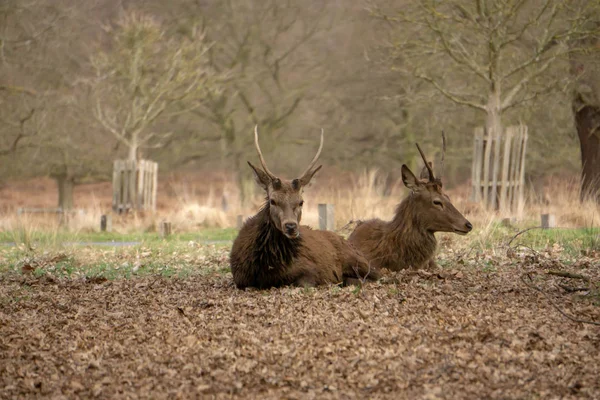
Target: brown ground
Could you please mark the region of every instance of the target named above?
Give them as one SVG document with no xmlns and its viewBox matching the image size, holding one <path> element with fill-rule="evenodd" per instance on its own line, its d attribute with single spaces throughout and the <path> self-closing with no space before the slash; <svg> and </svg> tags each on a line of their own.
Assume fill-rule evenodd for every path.
<svg viewBox="0 0 600 400">
<path fill-rule="evenodd" d="M 578 285 L 572 280 L 545 275 L 543 268 L 529 257 L 508 265 L 499 265 L 487 271 L 460 264 L 439 274 L 413 271 L 387 275 L 380 283 L 367 285 L 364 289 L 327 287 L 315 289 L 286 288 L 267 291 L 241 291 L 234 289 L 230 275 L 217 273 L 184 279 L 151 277 L 111 281 L 62 280 L 10 273 L 0 276 L 0 398 L 54 397 L 59 398 L 378 398 L 475 399 L 600 398 L 600 327 L 573 322 L 559 314 L 549 301 L 555 301 L 566 313 L 587 319 L 600 320 L 600 308 L 576 294 L 567 294 L 557 284 Z M 598 259 L 591 258 L 568 268 L 598 279 Z M 543 289 L 546 296 L 528 287 L 519 277 L 525 271 L 531 271 L 534 284 Z"/>
</svg>

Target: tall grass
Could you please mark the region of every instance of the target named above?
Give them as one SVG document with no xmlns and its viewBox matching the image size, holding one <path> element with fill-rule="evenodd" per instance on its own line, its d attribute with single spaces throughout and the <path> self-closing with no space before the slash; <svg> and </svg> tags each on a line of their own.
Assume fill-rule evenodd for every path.
<svg viewBox="0 0 600 400">
<path fill-rule="evenodd" d="M 142 212 L 119 215 L 113 214 L 113 231 L 120 233 L 156 232 L 160 222 L 164 220 L 170 221 L 175 232 L 194 232 L 204 228 L 236 227 L 237 215 L 250 216 L 255 214 L 264 200 L 263 193 L 257 191 L 254 199 L 244 209 L 240 204 L 240 197 L 235 183 L 232 179 L 197 187 L 189 183 L 179 183 L 170 185 L 170 193 L 158 193 L 162 197 L 161 206 L 156 213 Z M 336 227 L 342 227 L 352 220 L 375 218 L 391 219 L 396 206 L 408 193 L 401 182 L 386 183 L 386 175 L 377 170 L 365 170 L 360 173 L 337 179 L 316 181 L 314 185 L 305 189 L 305 204 L 302 223 L 318 228 L 318 203 L 335 203 Z M 13 242 L 27 244 L 43 236 L 48 241 L 61 232 L 80 234 L 100 231 L 100 215 L 109 213 L 105 204 L 110 204 L 110 198 L 92 197 L 84 204 L 76 204 L 85 211 L 72 213 L 60 223 L 56 215 L 17 215 L 13 210 L 21 205 L 16 204 L 11 208 L 5 205 L 5 212 L 0 217 L 0 233 L 10 234 Z M 568 181 L 555 179 L 548 182 L 546 196 L 547 202 L 528 201 L 522 216 L 516 223 L 516 229 L 540 225 L 540 213 L 551 213 L 556 216 L 558 226 L 566 228 L 597 228 L 600 224 L 600 208 L 593 202 L 579 202 L 578 180 Z M 501 215 L 493 211 L 488 211 L 470 201 L 470 188 L 466 185 L 447 191 L 454 204 L 475 226 L 475 233 L 468 236 L 484 244 L 497 236 Z"/>
<path fill-rule="evenodd" d="M 3 233 L 1 237 L 3 241 L 9 241 L 28 250 L 33 250 L 36 243 L 55 244 L 57 241 L 58 234 L 60 227 L 60 222 L 55 218 L 47 219 L 25 214 L 7 217 L 0 219 L 0 233 Z"/>
</svg>

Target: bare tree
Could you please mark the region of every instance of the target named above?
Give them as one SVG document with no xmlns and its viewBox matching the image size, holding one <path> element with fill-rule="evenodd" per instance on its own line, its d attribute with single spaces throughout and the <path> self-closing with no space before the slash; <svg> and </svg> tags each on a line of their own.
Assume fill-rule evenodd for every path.
<svg viewBox="0 0 600 400">
<path fill-rule="evenodd" d="M 598 2 L 583 2 L 575 4 L 569 0 L 545 0 L 540 2 L 531 0 L 479 0 L 467 2 L 455 0 L 441 2 L 428 0 L 414 3 L 408 1 L 400 11 L 386 5 L 384 1 L 374 4 L 371 12 L 393 26 L 402 28 L 402 35 L 393 46 L 398 67 L 430 84 L 444 97 L 455 103 L 485 113 L 487 130 L 495 134 L 501 134 L 503 127 L 502 117 L 508 111 L 519 107 L 545 94 L 564 88 L 568 82 L 568 76 L 548 78 L 553 69 L 564 67 L 569 54 L 582 51 L 582 47 L 570 46 L 571 41 L 596 34 L 597 30 L 591 30 L 587 21 L 598 13 Z"/>
<path fill-rule="evenodd" d="M 310 42 L 330 26 L 322 11 L 325 7 L 318 3 L 308 5 L 304 2 L 267 0 L 268 1 L 248 0 L 237 1 L 227 0 L 218 2 L 207 2 L 181 1 L 179 10 L 172 10 L 172 19 L 179 22 L 179 29 L 197 24 L 199 20 L 205 21 L 208 36 L 214 43 L 209 52 L 210 65 L 215 71 L 228 76 L 221 91 L 209 93 L 201 106 L 192 112 L 216 133 L 212 135 L 205 133 L 198 140 L 216 140 L 220 142 L 222 160 L 234 164 L 239 176 L 243 199 L 248 197 L 253 188 L 245 163 L 251 137 L 250 133 L 254 125 L 259 125 L 264 136 L 265 147 L 269 149 L 294 117 L 312 87 L 322 82 L 320 74 L 322 59 L 306 53 Z M 204 158 L 208 155 L 201 149 L 183 159 L 189 160 Z"/>
<path fill-rule="evenodd" d="M 89 25 L 88 16 L 94 13 L 93 4 L 73 8 L 72 0 L 62 0 L 50 2 L 32 0 L 27 2 L 13 1 L 4 2 L 0 7 L 0 37 L 2 48 L 0 67 L 3 79 L 0 88 L 0 156 L 5 156 L 1 171 L 7 176 L 25 178 L 37 176 L 49 176 L 56 181 L 58 192 L 58 206 L 69 210 L 73 205 L 73 185 L 109 177 L 109 170 L 105 164 L 106 156 L 115 151 L 114 143 L 103 138 L 90 126 L 92 121 L 87 90 L 76 83 L 79 76 L 85 75 L 89 57 L 86 39 L 97 36 L 99 25 Z"/>
<path fill-rule="evenodd" d="M 574 87 L 572 104 L 575 123 L 580 145 L 582 167 L 581 172 L 581 189 L 580 196 L 582 201 L 590 197 L 600 204 L 600 65 L 597 50 L 600 46 L 600 40 L 598 36 L 592 37 L 590 36 L 570 44 L 577 48 L 588 48 L 590 52 L 579 52 L 571 54 L 571 72 L 576 81 Z M 590 30 L 597 30 L 600 23 L 600 14 L 595 21 L 589 21 Z"/>
<path fill-rule="evenodd" d="M 19 144 L 36 133 L 32 124 L 35 114 L 40 112 L 39 105 L 39 98 L 48 87 L 44 81 L 45 69 L 42 61 L 44 50 L 51 41 L 55 39 L 59 23 L 65 18 L 65 10 L 58 4 L 48 4 L 44 2 L 35 0 L 24 2 L 13 0 L 5 0 L 0 5 L 0 77 L 0 146 L 0 156 L 15 152 Z"/>
<path fill-rule="evenodd" d="M 96 71 L 93 87 L 96 98 L 94 116 L 104 129 L 109 132 L 128 149 L 128 159 L 135 160 L 138 156 L 138 150 L 144 148 L 161 147 L 173 132 L 156 132 L 152 126 L 161 117 L 186 113 L 200 105 L 202 99 L 213 90 L 214 76 L 208 64 L 207 52 L 210 47 L 206 41 L 204 33 L 198 26 L 193 27 L 189 37 L 170 37 L 160 22 L 149 16 L 134 12 L 127 12 L 110 31 L 114 39 L 110 50 L 101 52 L 93 58 L 93 64 Z M 182 108 L 174 109 L 175 104 L 183 104 Z"/>
<path fill-rule="evenodd" d="M 295 88 L 285 81 L 291 72 L 307 71 L 318 66 L 318 60 L 299 59 L 302 48 L 323 29 L 323 20 L 317 17 L 320 9 L 314 10 L 307 10 L 291 3 L 285 4 L 275 1 L 260 2 L 255 0 L 236 2 L 230 0 L 224 2 L 210 12 L 223 14 L 218 21 L 214 21 L 210 31 L 215 38 L 215 45 L 210 51 L 211 63 L 216 69 L 226 71 L 236 76 L 229 81 L 228 91 L 213 97 L 206 108 L 208 112 L 201 115 L 226 130 L 235 129 L 235 123 L 228 118 L 241 108 L 245 114 L 244 126 L 260 125 L 266 134 L 285 126 L 286 121 L 295 111 L 306 93 L 307 81 Z M 226 141 L 229 135 L 224 134 Z"/>
</svg>

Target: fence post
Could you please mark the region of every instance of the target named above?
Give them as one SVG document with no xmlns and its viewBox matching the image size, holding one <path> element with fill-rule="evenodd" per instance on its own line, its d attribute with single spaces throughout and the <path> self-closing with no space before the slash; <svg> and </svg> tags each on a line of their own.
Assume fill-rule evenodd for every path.
<svg viewBox="0 0 600 400">
<path fill-rule="evenodd" d="M 100 228 L 101 232 L 111 232 L 112 230 L 112 216 L 110 215 L 102 215 L 101 217 Z"/>
<path fill-rule="evenodd" d="M 484 135 L 483 128 L 479 127 L 475 129 L 473 161 L 472 166 L 472 201 L 480 202 L 482 197 L 482 179 L 483 157 L 483 153 Z"/>
<path fill-rule="evenodd" d="M 334 204 L 318 204 L 319 224 L 319 230 L 325 230 L 334 231 L 335 227 Z"/>
<path fill-rule="evenodd" d="M 512 228 L 516 221 L 516 219 L 515 217 L 511 217 L 509 218 L 503 218 L 501 221 L 501 225 L 505 227 Z"/>
<path fill-rule="evenodd" d="M 511 208 L 511 204 L 509 200 L 508 201 L 510 193 L 512 187 L 512 183 L 509 178 L 509 172 L 511 157 L 511 149 L 514 127 L 511 126 L 506 128 L 504 138 L 504 144 L 502 161 L 501 178 L 499 202 L 499 208 L 501 212 L 508 212 Z"/>
<path fill-rule="evenodd" d="M 552 228 L 556 227 L 556 220 L 554 215 L 552 214 L 541 214 L 541 227 L 544 229 Z"/>
<path fill-rule="evenodd" d="M 122 203 L 120 195 L 122 195 L 121 184 L 121 160 L 114 160 L 113 165 L 113 178 L 112 182 L 113 198 L 112 203 L 114 211 L 118 211 L 120 215 L 119 205 Z"/>
<path fill-rule="evenodd" d="M 171 222 L 163 221 L 160 225 L 160 236 L 161 238 L 165 238 L 171 235 Z"/>
<path fill-rule="evenodd" d="M 155 162 L 153 165 L 152 170 L 153 177 L 152 182 L 151 201 L 152 207 L 152 211 L 155 211 L 156 209 L 157 188 L 158 182 L 158 163 Z"/>
<path fill-rule="evenodd" d="M 528 129 L 526 125 L 521 125 L 521 136 L 522 146 L 520 149 L 520 154 L 516 157 L 520 157 L 519 168 L 519 187 L 517 207 L 518 209 L 519 215 L 522 214 L 524 206 L 525 174 L 525 166 L 527 145 L 528 133 Z"/>
</svg>

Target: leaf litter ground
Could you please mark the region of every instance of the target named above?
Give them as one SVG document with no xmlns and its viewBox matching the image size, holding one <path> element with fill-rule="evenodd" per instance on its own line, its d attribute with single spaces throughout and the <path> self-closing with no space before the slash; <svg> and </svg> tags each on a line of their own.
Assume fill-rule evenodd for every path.
<svg viewBox="0 0 600 400">
<path fill-rule="evenodd" d="M 158 273 L 108 280 L 101 276 L 60 276 L 50 273 L 38 273 L 29 261 L 20 271 L 7 271 L 0 276 L 0 398 L 239 398 L 288 399 L 368 398 L 413 399 L 600 398 L 600 326 L 574 322 L 560 314 L 553 303 L 569 316 L 595 321 L 600 320 L 596 282 L 600 281 L 598 256 L 581 256 L 566 266 L 554 252 L 518 251 L 510 250 L 501 255 L 485 253 L 467 254 L 441 253 L 441 271 L 407 271 L 386 274 L 380 282 L 362 287 L 283 288 L 264 291 L 237 291 L 229 273 L 222 273 L 227 266 L 227 249 L 221 249 L 221 256 L 210 258 L 211 265 L 200 274 L 166 277 Z M 565 290 L 585 283 L 546 274 L 548 269 L 563 269 L 590 277 L 587 290 Z"/>
</svg>

